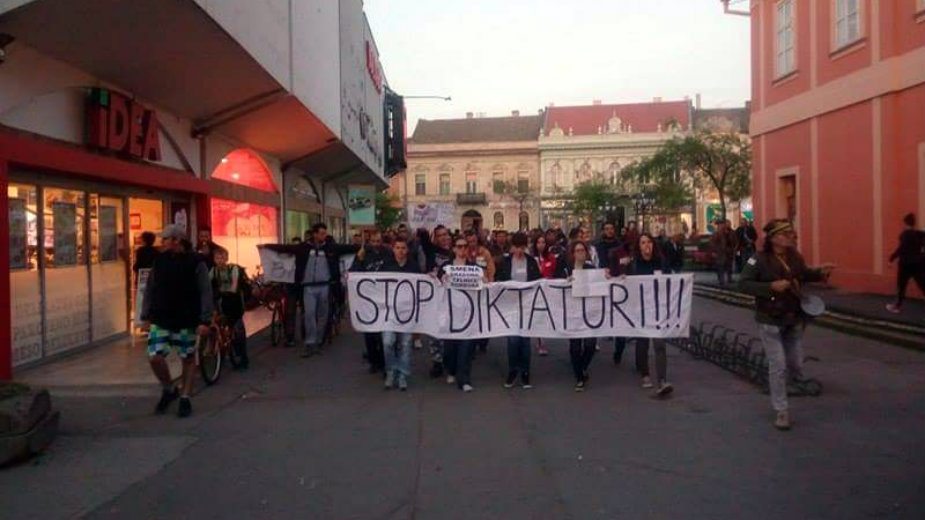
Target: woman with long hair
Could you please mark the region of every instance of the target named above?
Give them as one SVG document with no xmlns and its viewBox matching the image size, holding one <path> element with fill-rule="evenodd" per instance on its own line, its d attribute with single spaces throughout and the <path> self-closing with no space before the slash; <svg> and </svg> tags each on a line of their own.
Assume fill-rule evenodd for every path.
<svg viewBox="0 0 925 520">
<path fill-rule="evenodd" d="M 546 234 L 539 234 L 533 238 L 531 253 L 538 264 L 541 278 L 550 279 L 554 278 L 555 274 L 558 257 L 547 245 Z M 547 348 L 544 344 L 542 338 L 537 338 L 537 353 L 541 356 L 547 356 L 549 352 Z"/>
<path fill-rule="evenodd" d="M 575 392 L 583 392 L 589 379 L 588 370 L 596 349 L 596 338 L 592 337 L 584 338 L 570 338 L 569 343 L 569 352 L 574 376 L 576 380 Z M 588 244 L 579 240 L 570 242 L 568 253 L 559 259 L 556 272 L 555 278 L 571 280 L 575 271 L 582 269 L 593 269 L 597 267 L 590 261 L 590 253 Z"/>
<path fill-rule="evenodd" d="M 474 349 L 476 340 L 444 340 L 443 366 L 448 375 L 446 380 L 447 384 L 457 384 L 458 388 L 466 392 L 470 392 L 474 389 L 471 383 L 471 368 Z M 465 237 L 459 236 L 453 243 L 453 257 L 451 261 L 441 267 L 439 271 L 440 280 L 445 280 L 447 276 L 446 266 L 451 265 L 457 266 L 470 265 L 478 265 L 474 262 L 469 260 L 467 252 L 469 245 Z M 488 282 L 486 274 L 484 281 Z"/>
<path fill-rule="evenodd" d="M 655 359 L 657 380 L 656 397 L 666 397 L 673 391 L 673 387 L 667 380 L 667 354 L 664 339 L 636 338 L 636 360 L 636 369 L 642 378 L 642 387 L 648 389 L 654 386 L 650 376 L 648 353 L 651 345 L 655 352 Z M 662 258 L 653 236 L 648 232 L 641 232 L 638 237 L 634 249 L 634 257 L 627 269 L 627 275 L 632 276 L 666 274 L 670 273 L 670 269 Z"/>
</svg>

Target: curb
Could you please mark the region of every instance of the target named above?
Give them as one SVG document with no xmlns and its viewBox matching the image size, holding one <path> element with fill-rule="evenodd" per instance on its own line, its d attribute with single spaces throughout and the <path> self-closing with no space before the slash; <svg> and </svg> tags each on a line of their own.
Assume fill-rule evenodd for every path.
<svg viewBox="0 0 925 520">
<path fill-rule="evenodd" d="M 879 340 L 903 347 L 921 351 L 925 351 L 925 327 L 921 327 L 876 319 L 867 318 L 834 310 L 827 310 L 821 317 L 814 320 L 816 324 L 835 330 L 853 335 Z M 695 295 L 712 299 L 724 303 L 741 307 L 754 307 L 754 297 L 738 292 L 721 289 L 707 285 L 695 283 L 694 290 Z"/>
</svg>

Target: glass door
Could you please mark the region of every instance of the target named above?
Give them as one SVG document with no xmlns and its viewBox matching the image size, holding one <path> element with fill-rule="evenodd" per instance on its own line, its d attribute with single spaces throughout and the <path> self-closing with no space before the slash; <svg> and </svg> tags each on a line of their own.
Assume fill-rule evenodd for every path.
<svg viewBox="0 0 925 520">
<path fill-rule="evenodd" d="M 43 356 L 42 335 L 42 304 L 39 253 L 38 245 L 39 205 L 38 191 L 35 185 L 12 183 L 8 185 L 9 220 L 10 236 L 9 241 L 10 259 L 9 263 L 12 331 L 12 362 L 14 366 L 39 359 Z"/>
<path fill-rule="evenodd" d="M 45 328 L 45 356 L 51 355 L 90 343 L 90 295 L 87 262 L 89 257 L 86 245 L 85 221 L 87 202 L 84 191 L 48 187 L 43 190 L 44 207 L 42 248 L 44 256 L 45 293 L 44 302 Z"/>
<path fill-rule="evenodd" d="M 124 199 L 96 194 L 90 194 L 90 253 L 91 293 L 93 305 L 92 314 L 92 337 L 95 342 L 127 331 L 128 323 L 128 256 L 124 224 Z"/>
</svg>

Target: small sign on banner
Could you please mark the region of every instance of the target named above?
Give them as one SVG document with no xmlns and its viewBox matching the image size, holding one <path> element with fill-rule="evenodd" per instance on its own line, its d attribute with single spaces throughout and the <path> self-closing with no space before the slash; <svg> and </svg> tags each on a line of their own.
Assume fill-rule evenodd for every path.
<svg viewBox="0 0 925 520">
<path fill-rule="evenodd" d="M 258 246 L 258 251 L 263 272 L 264 280 L 272 282 L 289 283 L 294 283 L 296 267 L 295 256 L 290 254 L 276 252 L 264 247 Z"/>
<path fill-rule="evenodd" d="M 479 266 L 467 265 L 448 265 L 444 267 L 447 274 L 447 287 L 452 289 L 467 290 L 478 290 L 482 288 L 484 273 L 483 269 Z"/>
<path fill-rule="evenodd" d="M 609 284 L 606 275 L 607 269 L 578 269 L 573 272 L 572 296 L 577 297 L 582 297 L 607 296 L 609 289 Z"/>
</svg>

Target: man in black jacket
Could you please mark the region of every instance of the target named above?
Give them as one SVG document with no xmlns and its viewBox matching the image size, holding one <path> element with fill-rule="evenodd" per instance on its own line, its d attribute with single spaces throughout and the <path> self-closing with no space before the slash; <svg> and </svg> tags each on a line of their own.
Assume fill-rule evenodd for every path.
<svg viewBox="0 0 925 520">
<path fill-rule="evenodd" d="M 184 251 L 180 241 L 185 238 L 185 232 L 180 226 L 173 224 L 165 227 L 162 233 L 164 251 L 156 257 L 147 281 L 140 317 L 149 331 L 147 349 L 151 368 L 163 387 L 161 398 L 156 407 L 156 413 L 164 413 L 173 400 L 180 398 L 178 413 L 179 417 L 188 417 L 192 411 L 190 397 L 195 367 L 196 337 L 208 334 L 213 312 L 213 301 L 208 269 L 197 254 Z M 182 388 L 178 390 L 174 385 L 166 359 L 170 349 L 176 350 L 182 361 Z"/>
<path fill-rule="evenodd" d="M 343 255 L 356 253 L 360 247 L 353 245 L 340 245 L 328 239 L 327 226 L 320 222 L 311 227 L 311 240 L 298 244 L 268 244 L 262 247 L 281 253 L 295 254 L 296 268 L 294 282 L 302 285 L 305 335 L 303 357 L 308 357 L 316 353 L 320 353 L 329 317 L 330 290 L 332 283 L 339 283 L 340 275 L 339 258 Z"/>
<path fill-rule="evenodd" d="M 538 262 L 532 257 L 525 253 L 528 243 L 527 237 L 522 231 L 514 234 L 511 240 L 510 254 L 502 258 L 496 277 L 496 281 L 516 281 L 527 282 L 539 280 L 541 276 Z M 512 388 L 519 373 L 521 378 L 522 388 L 527 389 L 532 388 L 530 381 L 530 366 L 531 350 L 529 337 L 513 336 L 507 338 L 509 371 L 505 384 L 505 388 Z"/>
<path fill-rule="evenodd" d="M 358 251 L 350 268 L 349 272 L 381 272 L 392 258 L 391 252 L 382 243 L 382 237 L 380 231 L 374 231 L 370 236 L 369 241 Z M 385 366 L 381 332 L 368 332 L 363 334 L 365 343 L 367 360 L 369 364 L 369 370 L 371 374 L 383 371 Z"/>
<path fill-rule="evenodd" d="M 605 222 L 602 226 L 602 234 L 601 238 L 594 246 L 597 252 L 597 257 L 600 269 L 608 267 L 608 261 L 610 257 L 610 253 L 611 249 L 621 246 L 621 241 L 617 238 L 615 224 L 612 222 Z"/>
</svg>

